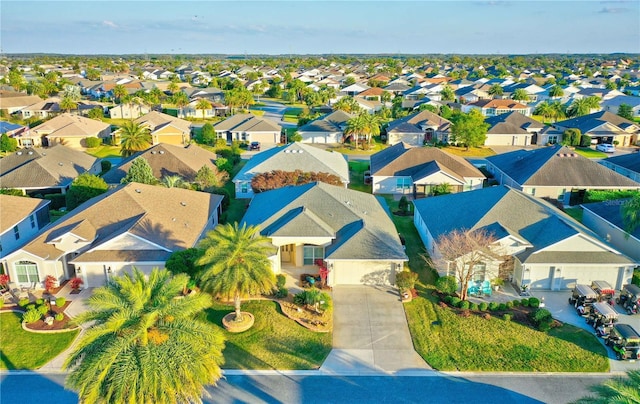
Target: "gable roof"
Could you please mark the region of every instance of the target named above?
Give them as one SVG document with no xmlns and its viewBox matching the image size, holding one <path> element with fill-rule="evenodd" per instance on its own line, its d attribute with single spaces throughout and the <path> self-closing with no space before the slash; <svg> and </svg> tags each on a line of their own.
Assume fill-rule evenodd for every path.
<svg viewBox="0 0 640 404">
<path fill-rule="evenodd" d="M 566 120 L 554 123 L 554 126 L 564 128 L 574 128 L 579 129 L 581 133 L 586 134 L 589 132 L 606 124 L 610 124 L 622 130 L 635 126 L 636 131 L 640 129 L 640 125 L 607 111 L 600 111 L 594 113 Z"/>
<path fill-rule="evenodd" d="M 420 126 L 436 126 L 439 131 L 443 131 L 448 130 L 452 122 L 428 110 L 424 110 L 392 121 L 388 124 L 387 133 L 424 133 L 424 129 Z"/>
<path fill-rule="evenodd" d="M 544 124 L 517 111 L 513 111 L 503 114 L 486 118 L 485 122 L 489 124 L 488 134 L 526 134 L 530 133 L 527 129 L 538 131 L 542 130 L 545 126 Z"/>
<path fill-rule="evenodd" d="M 291 172 L 298 169 L 304 172 L 314 172 L 318 173 L 322 172 L 337 175 L 344 184 L 349 183 L 349 176 L 348 165 L 346 157 L 340 153 L 330 152 L 302 143 L 297 142 L 272 148 L 256 154 L 250 159 L 247 162 L 234 178 L 233 181 L 248 181 L 256 174 L 280 170 L 287 172 Z"/>
<path fill-rule="evenodd" d="M 109 184 L 119 184 L 121 180 L 125 177 L 135 159 L 139 157 L 146 159 L 153 170 L 154 176 L 159 179 L 165 176 L 178 175 L 186 181 L 191 182 L 195 181 L 196 174 L 201 167 L 207 166 L 215 172 L 217 169 L 215 165 L 216 155 L 196 145 L 190 145 L 186 148 L 180 146 L 160 143 L 144 151 L 135 154 L 126 159 L 118 166 L 113 168 L 106 173 L 102 178 Z"/>
<path fill-rule="evenodd" d="M 525 109 L 529 107 L 520 103 L 516 101 L 508 99 L 492 99 L 488 100 L 483 98 L 483 100 L 479 100 L 468 104 L 469 106 L 473 106 L 481 108 L 496 108 L 506 109 L 504 108 L 513 109 Z"/>
<path fill-rule="evenodd" d="M 632 261 L 604 244 L 596 234 L 545 201 L 505 186 L 498 186 L 478 190 L 415 200 L 414 204 L 416 211 L 424 220 L 434 240 L 455 230 L 471 230 L 484 229 L 493 233 L 495 237 L 503 237 L 508 233 L 529 244 L 525 250 L 517 255 L 521 262 L 558 262 L 589 263 L 597 262 L 606 263 L 631 263 Z M 602 246 L 602 250 L 591 254 L 583 252 L 551 251 L 540 251 L 565 239 L 578 235 Z M 452 211 L 451 206 L 457 207 Z"/>
<path fill-rule="evenodd" d="M 556 186 L 596 188 L 640 188 L 640 184 L 617 173 L 560 145 L 556 145 L 532 150 L 519 150 L 498 155 L 487 157 L 488 161 L 520 185 L 535 186 Z"/>
<path fill-rule="evenodd" d="M 145 240 L 149 247 L 143 250 L 131 251 L 131 256 L 145 257 L 147 261 L 165 261 L 172 251 L 189 248 L 195 245 L 221 201 L 223 196 L 176 188 L 167 188 L 135 183 L 129 183 L 112 189 L 107 192 L 84 203 L 54 224 L 46 228 L 36 239 L 24 246 L 22 250 L 45 259 L 54 260 L 68 252 L 56 248 L 56 242 L 68 235 L 85 240 L 91 245 L 87 251 L 74 258 L 76 262 L 87 261 L 99 258 L 102 260 L 121 260 L 127 249 L 119 247 L 120 251 L 108 250 L 108 243 L 119 237 L 127 234 Z"/>
<path fill-rule="evenodd" d="M 248 132 L 271 132 L 275 131 L 280 132 L 281 128 L 277 123 L 271 120 L 263 118 L 260 118 L 252 114 L 237 114 L 215 125 L 214 128 L 217 131 Z"/>
<path fill-rule="evenodd" d="M 0 234 L 4 233 L 8 230 L 12 228 L 28 216 L 48 205 L 51 201 L 42 199 L 17 196 L 0 194 Z"/>
<path fill-rule="evenodd" d="M 341 110 L 336 110 L 336 111 L 308 123 L 299 128 L 299 132 L 342 132 L 341 125 L 344 125 L 349 119 L 353 118 L 353 115 Z"/>
<path fill-rule="evenodd" d="M 637 173 L 640 173 L 640 153 L 636 152 L 634 153 L 624 154 L 622 155 L 610 157 L 603 160 L 605 162 L 616 165 Z"/>
<path fill-rule="evenodd" d="M 257 194 L 254 198 L 242 220 L 242 224 L 259 226 L 262 234 L 269 237 L 283 235 L 290 237 L 320 236 L 333 238 L 331 245 L 325 248 L 325 259 L 383 260 L 403 260 L 407 259 L 395 228 L 387 212 L 373 195 L 317 182 L 298 186 L 290 186 Z"/>
<path fill-rule="evenodd" d="M 595 203 L 582 204 L 581 207 L 592 212 L 603 219 L 612 224 L 620 229 L 624 230 L 626 226 L 623 217 L 623 205 L 630 199 L 623 199 L 621 200 L 607 201 Z M 630 233 L 636 239 L 640 240 L 640 226 Z"/>
<path fill-rule="evenodd" d="M 97 136 L 104 130 L 110 129 L 110 125 L 100 121 L 76 115 L 72 115 L 68 113 L 64 113 L 53 118 L 31 129 L 33 132 L 40 133 L 47 135 L 69 137 L 84 137 Z"/>
<path fill-rule="evenodd" d="M 98 159 L 83 152 L 59 144 L 49 148 L 32 148 L 25 150 L 20 150 L 1 159 L 0 168 L 0 188 L 36 188 L 59 187 L 67 186 L 79 175 L 91 169 Z"/>
<path fill-rule="evenodd" d="M 463 178 L 486 178 L 483 174 L 470 163 L 460 157 L 451 155 L 435 147 L 414 147 L 402 142 L 376 153 L 371 156 L 371 176 L 411 176 L 414 182 L 437 171 L 444 171 L 465 182 Z"/>
<path fill-rule="evenodd" d="M 187 121 L 170 115 L 155 111 L 152 111 L 135 120 L 136 123 L 148 126 L 152 133 L 157 131 L 169 125 L 173 126 L 185 133 L 190 133 L 191 127 L 191 123 Z"/>
</svg>

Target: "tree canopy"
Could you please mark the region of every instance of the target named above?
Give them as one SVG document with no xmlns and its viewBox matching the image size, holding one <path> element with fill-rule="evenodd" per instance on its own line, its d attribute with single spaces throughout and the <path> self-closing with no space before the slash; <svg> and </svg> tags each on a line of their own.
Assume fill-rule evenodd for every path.
<svg viewBox="0 0 640 404">
<path fill-rule="evenodd" d="M 623 103 L 619 105 L 617 115 L 624 118 L 629 120 L 633 120 L 634 118 L 634 113 L 631 105 Z"/>
<path fill-rule="evenodd" d="M 467 149 L 470 147 L 477 147 L 483 145 L 487 137 L 487 132 L 490 125 L 484 122 L 484 118 L 480 112 L 474 109 L 467 113 L 458 113 L 453 115 L 451 119 L 452 121 L 451 135 L 453 143 L 460 143 L 466 145 Z"/>
<path fill-rule="evenodd" d="M 158 183 L 158 179 L 154 176 L 152 167 L 151 167 L 146 159 L 142 157 L 136 157 L 133 161 L 126 175 L 121 181 L 122 184 L 133 182 L 154 185 Z"/>
<path fill-rule="evenodd" d="M 69 211 L 86 201 L 94 197 L 102 194 L 108 190 L 108 186 L 102 178 L 87 172 L 81 174 L 76 178 L 75 178 L 66 194 L 66 206 Z"/>
<path fill-rule="evenodd" d="M 280 188 L 291 185 L 300 185 L 312 182 L 321 182 L 333 185 L 344 185 L 339 177 L 333 174 L 321 172 L 304 172 L 300 170 L 296 170 L 292 172 L 288 172 L 280 170 L 274 170 L 274 171 L 257 174 L 252 178 L 251 185 L 254 192 L 257 193 Z"/>
<path fill-rule="evenodd" d="M 18 147 L 18 143 L 16 139 L 10 137 L 5 133 L 3 133 L 0 137 L 0 151 L 5 152 L 12 152 L 16 151 Z"/>
<path fill-rule="evenodd" d="M 151 146 L 152 140 L 150 130 L 146 127 L 133 121 L 126 121 L 117 131 L 120 137 L 121 152 L 124 157 L 127 157 L 132 155 L 139 151 L 145 150 Z"/>
</svg>

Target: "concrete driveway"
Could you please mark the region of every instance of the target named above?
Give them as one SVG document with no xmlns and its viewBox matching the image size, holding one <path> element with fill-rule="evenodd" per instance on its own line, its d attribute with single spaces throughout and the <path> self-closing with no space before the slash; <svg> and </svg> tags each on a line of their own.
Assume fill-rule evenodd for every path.
<svg viewBox="0 0 640 404">
<path fill-rule="evenodd" d="M 540 298 L 544 298 L 545 307 L 551 312 L 553 317 L 558 320 L 584 329 L 595 335 L 594 329 L 591 325 L 587 324 L 585 318 L 578 315 L 573 305 L 568 304 L 568 299 L 571 294 L 571 291 L 559 292 L 549 292 L 533 291 L 531 295 Z M 634 362 L 628 361 L 620 361 L 616 359 L 612 349 L 605 346 L 610 360 L 610 368 L 612 372 L 625 372 L 623 371 L 638 369 L 640 365 L 639 361 Z M 618 312 L 619 316 L 618 323 L 630 324 L 634 329 L 640 332 L 640 315 L 629 315 L 624 312 L 618 304 L 611 306 Z M 604 340 L 599 338 L 600 341 L 604 344 Z"/>
<path fill-rule="evenodd" d="M 346 375 L 380 373 L 393 373 L 430 370 L 430 368 L 414 350 L 403 307 L 396 289 L 388 287 L 360 286 L 338 286 L 333 289 L 334 309 L 334 325 L 333 350 L 320 368 L 321 372 Z"/>
</svg>

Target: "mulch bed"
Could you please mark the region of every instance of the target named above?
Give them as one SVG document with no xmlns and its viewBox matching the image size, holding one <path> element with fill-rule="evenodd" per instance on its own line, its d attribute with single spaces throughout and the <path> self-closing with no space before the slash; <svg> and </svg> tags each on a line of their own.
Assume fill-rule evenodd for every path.
<svg viewBox="0 0 640 404">
<path fill-rule="evenodd" d="M 33 330 L 45 331 L 62 330 L 73 328 L 70 324 L 71 318 L 67 315 L 62 312 L 70 305 L 71 301 L 67 301 L 64 306 L 60 307 L 55 305 L 51 306 L 49 314 L 54 318 L 57 313 L 63 313 L 64 317 L 62 321 L 54 321 L 51 325 L 47 325 L 44 321 L 45 315 L 42 319 L 30 324 L 26 324 L 26 328 Z"/>
<path fill-rule="evenodd" d="M 306 328 L 316 332 L 328 332 L 332 331 L 332 317 L 329 312 L 317 313 L 312 307 L 302 307 L 293 303 L 291 295 L 287 297 L 288 298 L 275 300 L 280 306 L 282 313 L 289 318 L 295 321 Z"/>
</svg>

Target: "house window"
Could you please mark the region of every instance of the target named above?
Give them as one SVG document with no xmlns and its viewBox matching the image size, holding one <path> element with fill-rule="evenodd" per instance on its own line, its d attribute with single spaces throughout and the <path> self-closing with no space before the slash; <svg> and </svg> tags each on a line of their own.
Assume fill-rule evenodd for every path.
<svg viewBox="0 0 640 404">
<path fill-rule="evenodd" d="M 404 177 L 400 177 L 396 179 L 396 190 L 398 191 L 402 191 L 405 189 L 409 189 L 411 186 L 411 178 Z"/>
<path fill-rule="evenodd" d="M 556 144 L 558 141 L 558 136 L 556 135 L 549 135 L 548 138 L 548 143 L 551 144 Z"/>
<path fill-rule="evenodd" d="M 35 228 L 36 224 L 35 218 L 33 214 L 32 216 L 31 214 L 30 219 L 31 228 Z"/>
<path fill-rule="evenodd" d="M 303 265 L 311 265 L 315 264 L 315 260 L 324 258 L 324 247 L 312 246 L 303 246 Z"/>
<path fill-rule="evenodd" d="M 241 193 L 248 193 L 248 183 L 246 182 L 242 182 L 241 185 Z"/>
<path fill-rule="evenodd" d="M 18 282 L 23 283 L 28 283 L 39 282 L 39 278 L 37 266 L 35 263 L 28 261 L 20 261 L 15 264 L 16 274 L 18 278 Z"/>
<path fill-rule="evenodd" d="M 476 282 L 482 282 L 485 280 L 486 276 L 486 264 L 484 263 L 476 263 L 473 268 L 473 281 Z"/>
<path fill-rule="evenodd" d="M 19 240 L 20 236 L 20 234 L 18 226 L 17 225 L 13 227 L 13 229 L 14 235 L 16 240 Z"/>
</svg>

